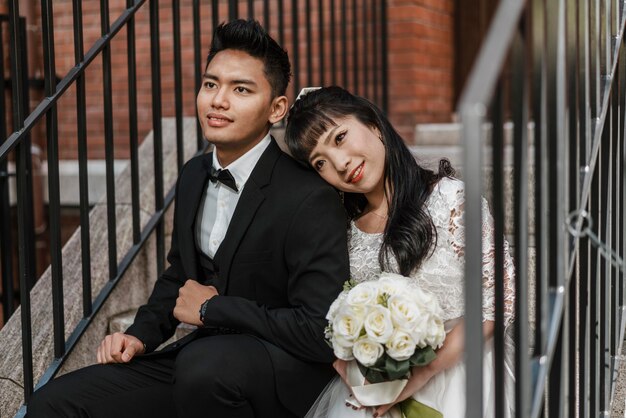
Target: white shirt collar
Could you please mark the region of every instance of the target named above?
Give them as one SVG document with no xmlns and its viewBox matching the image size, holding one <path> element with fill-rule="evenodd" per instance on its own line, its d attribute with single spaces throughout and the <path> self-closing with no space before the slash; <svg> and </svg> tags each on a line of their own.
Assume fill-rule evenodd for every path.
<svg viewBox="0 0 626 418">
<path fill-rule="evenodd" d="M 251 149 L 227 166 L 227 168 L 233 176 L 237 184 L 237 188 L 241 191 L 261 156 L 271 142 L 271 137 L 269 131 L 268 134 L 257 144 Z M 215 151 L 213 152 L 212 161 L 213 166 L 217 169 L 223 169 L 219 162 Z"/>
</svg>

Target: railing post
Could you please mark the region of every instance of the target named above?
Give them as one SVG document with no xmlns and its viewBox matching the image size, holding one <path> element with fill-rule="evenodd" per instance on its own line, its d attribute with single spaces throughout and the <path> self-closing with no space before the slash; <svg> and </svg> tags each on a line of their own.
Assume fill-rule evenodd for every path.
<svg viewBox="0 0 626 418">
<path fill-rule="evenodd" d="M 24 399 L 27 404 L 33 391 L 32 336 L 30 300 L 30 289 L 34 280 L 34 270 L 35 260 L 33 246 L 32 177 L 32 166 L 30 150 L 30 138 L 25 138 L 17 148 L 16 173 L 18 232 L 18 250 L 20 285 L 20 298 L 21 310 Z M 16 130 L 22 127 L 24 123 L 24 114 L 27 109 L 28 103 L 24 101 L 28 96 L 23 94 L 25 88 L 23 76 L 27 73 L 25 66 L 25 43 L 22 31 L 23 21 L 19 16 L 19 0 L 11 0 L 9 4 L 9 20 L 11 51 L 13 126 Z"/>
<path fill-rule="evenodd" d="M 159 37 L 160 32 L 159 25 L 159 4 L 157 0 L 150 0 L 150 31 L 152 86 L 152 111 L 154 154 L 155 201 L 155 212 L 163 211 L 164 206 L 163 173 L 162 122 L 161 87 L 161 67 Z M 156 250 L 157 274 L 160 276 L 165 266 L 165 234 L 163 220 L 156 226 Z"/>
<path fill-rule="evenodd" d="M 47 111 L 46 120 L 48 167 L 49 202 L 50 250 L 52 280 L 53 314 L 55 358 L 61 358 L 65 352 L 65 334 L 63 300 L 63 287 L 60 224 L 60 200 L 59 177 L 58 128 L 57 109 L 55 104 Z M 41 6 L 44 59 L 45 89 L 46 96 L 51 96 L 56 90 L 56 69 L 54 55 L 54 40 L 52 4 L 50 0 L 42 0 Z"/>
</svg>

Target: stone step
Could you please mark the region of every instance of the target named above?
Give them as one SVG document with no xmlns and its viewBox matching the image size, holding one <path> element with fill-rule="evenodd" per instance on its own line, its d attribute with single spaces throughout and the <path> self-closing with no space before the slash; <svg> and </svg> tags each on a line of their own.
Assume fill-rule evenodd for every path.
<svg viewBox="0 0 626 418">
<path fill-rule="evenodd" d="M 461 144 L 461 123 L 429 123 L 427 124 L 417 124 L 414 133 L 414 145 L 439 145 L 452 146 Z M 513 128 L 514 126 L 512 122 L 505 122 L 503 126 L 504 130 L 504 143 L 510 146 L 513 142 Z M 492 125 L 488 122 L 483 123 L 486 144 L 491 145 L 491 137 Z M 532 146 L 534 135 L 534 121 L 528 122 L 528 141 Z"/>
</svg>

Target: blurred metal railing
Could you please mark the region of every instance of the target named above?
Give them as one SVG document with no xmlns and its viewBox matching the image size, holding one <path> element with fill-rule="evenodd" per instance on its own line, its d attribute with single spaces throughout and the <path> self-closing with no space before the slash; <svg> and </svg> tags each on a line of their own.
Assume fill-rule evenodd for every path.
<svg viewBox="0 0 626 418">
<path fill-rule="evenodd" d="M 0 208 L 0 260 L 2 280 L 2 304 L 6 321 L 14 309 L 13 295 L 19 291 L 21 312 L 25 404 L 34 390 L 31 318 L 29 290 L 35 282 L 30 132 L 45 115 L 48 171 L 48 203 L 54 335 L 54 359 L 37 383 L 37 388 L 53 378 L 111 292 L 153 232 L 156 236 L 156 257 L 158 273 L 165 267 L 165 251 L 163 214 L 173 199 L 174 190 L 164 190 L 163 181 L 160 22 L 159 11 L 165 7 L 164 2 L 140 0 L 127 0 L 125 8 L 112 23 L 108 0 L 100 0 L 101 35 L 85 53 L 82 0 L 73 0 L 74 66 L 60 79 L 56 75 L 53 1 L 41 0 L 42 34 L 42 50 L 45 72 L 45 97 L 33 109 L 29 109 L 25 23 L 20 14 L 18 0 L 9 0 L 9 16 L 0 16 L 0 29 L 10 31 L 11 90 L 7 92 L 4 83 L 0 83 Z M 208 36 L 220 22 L 239 17 L 257 18 L 268 28 L 278 26 L 278 31 L 269 30 L 290 52 L 294 76 L 288 94 L 294 98 L 305 81 L 309 85 L 339 84 L 373 100 L 386 110 L 387 99 L 386 0 L 375 0 L 328 2 L 322 0 L 290 1 L 215 1 L 207 8 L 195 0 L 191 4 L 192 12 L 195 89 L 199 90 L 206 51 L 202 51 L 201 37 Z M 83 317 L 66 341 L 63 300 L 60 219 L 60 190 L 58 124 L 59 101 L 71 86 L 75 88 L 78 150 L 83 303 Z M 89 223 L 89 203 L 86 87 L 86 70 L 97 57 L 102 61 L 102 105 L 104 121 L 109 282 L 92 301 Z M 127 35 L 128 107 L 128 133 L 130 152 L 132 203 L 133 245 L 126 254 L 119 255 L 117 245 L 115 177 L 114 170 L 113 89 L 121 87 L 112 80 L 111 40 L 123 29 Z M 136 48 L 136 14 L 144 7 L 149 7 L 152 126 L 154 145 L 155 206 L 145 227 L 140 228 L 137 77 Z M 183 116 L 181 17 L 180 1 L 171 0 L 172 22 L 177 155 L 178 169 L 184 164 L 182 125 Z M 13 212 L 9 202 L 9 176 L 16 177 L 16 195 L 17 236 L 13 236 L 10 221 Z M 10 93 L 13 117 L 13 133 L 6 133 L 5 101 Z M 14 266 L 12 258 L 16 253 L 18 258 L 19 289 L 13 289 Z M 197 143 L 199 152 L 203 151 L 205 143 L 198 128 Z M 309 10 L 317 10 L 317 22 L 312 22 Z M 9 160 L 15 160 L 15 172 L 9 173 Z M 4 68 L 2 45 L 0 41 L 0 68 Z M 352 32 L 348 38 L 346 21 L 351 22 Z M 23 416 L 26 409 L 24 405 L 16 416 Z M 299 32 L 305 36 L 306 43 L 300 41 Z M 340 29 L 343 37 L 334 36 Z"/>
<path fill-rule="evenodd" d="M 507 176 L 502 161 L 510 161 L 513 179 L 513 222 L 516 273 L 515 372 L 515 404 L 517 417 L 586 417 L 609 416 L 615 384 L 615 375 L 624 335 L 624 182 L 626 99 L 626 50 L 624 39 L 624 0 L 502 0 L 458 107 L 463 126 L 464 176 L 466 183 L 466 241 L 474 243 L 466 248 L 466 277 L 481 277 L 481 198 L 484 178 L 482 153 L 489 143 L 486 126 L 491 125 L 495 238 L 503 237 L 506 214 L 502 179 Z M 468 281 L 466 288 L 466 342 L 468 418 L 483 417 L 482 386 L 477 377 L 482 376 L 481 281 Z M 496 352 L 496 399 L 504 399 L 503 351 Z M 503 122 L 511 120 L 514 126 L 510 155 L 505 154 Z M 504 332 L 501 312 L 495 328 L 496 347 Z M 503 288 L 496 288 L 497 311 L 502 311 Z M 503 404 L 497 401 L 495 417 L 503 416 Z M 534 232 L 534 250 L 529 249 L 530 233 Z M 503 273 L 499 267 L 496 282 L 501 282 Z M 529 199 L 529 187 L 534 188 L 534 200 Z M 530 228 L 529 218 L 534 218 L 534 228 Z"/>
</svg>

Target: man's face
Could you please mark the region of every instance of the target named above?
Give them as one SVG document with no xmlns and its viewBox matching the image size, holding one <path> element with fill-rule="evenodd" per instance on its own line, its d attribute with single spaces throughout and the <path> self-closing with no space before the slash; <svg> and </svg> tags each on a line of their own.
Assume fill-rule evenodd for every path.
<svg viewBox="0 0 626 418">
<path fill-rule="evenodd" d="M 216 54 L 207 67 L 203 79 L 203 83 L 197 97 L 198 116 L 205 138 L 214 145 L 221 165 L 225 166 L 238 158 L 258 143 L 267 133 L 271 124 L 281 120 L 286 110 L 286 100 L 283 96 L 272 99 L 271 87 L 265 75 L 263 62 L 242 51 L 227 49 Z"/>
</svg>

